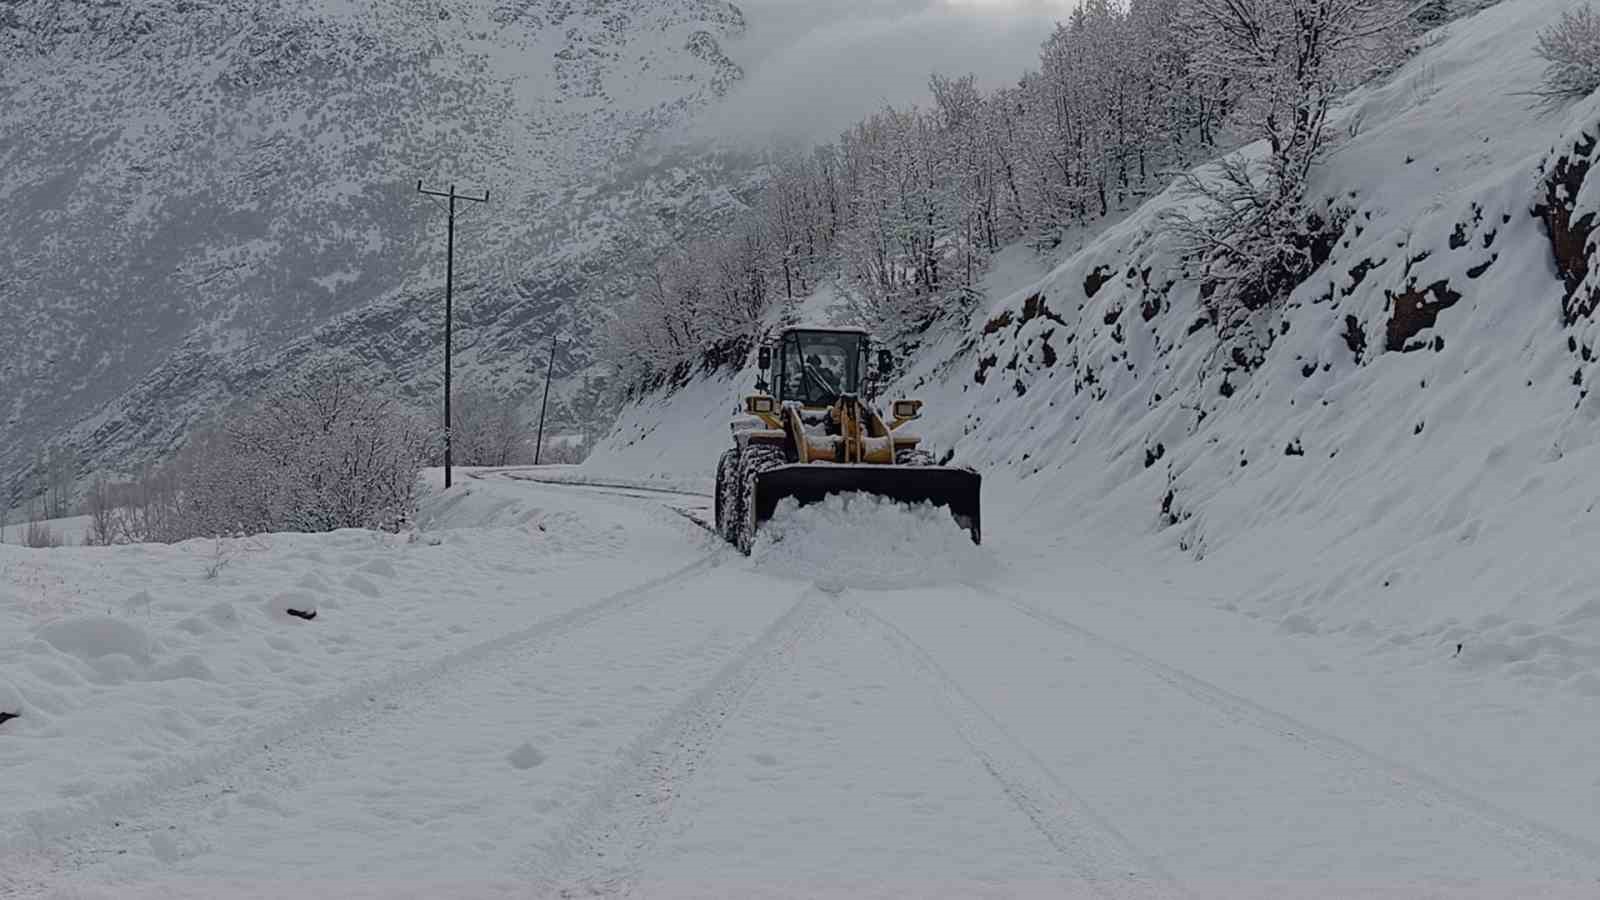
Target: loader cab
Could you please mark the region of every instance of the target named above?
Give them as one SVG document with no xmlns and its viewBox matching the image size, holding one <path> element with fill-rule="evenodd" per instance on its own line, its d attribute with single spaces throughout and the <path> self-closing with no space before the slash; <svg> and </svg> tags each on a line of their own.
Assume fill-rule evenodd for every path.
<svg viewBox="0 0 1600 900">
<path fill-rule="evenodd" d="M 867 365 L 868 336 L 865 331 L 850 329 L 788 329 L 779 336 L 775 372 L 775 393 L 781 402 L 796 402 L 806 407 L 824 407 L 833 405 L 841 395 L 861 395 Z"/>
</svg>

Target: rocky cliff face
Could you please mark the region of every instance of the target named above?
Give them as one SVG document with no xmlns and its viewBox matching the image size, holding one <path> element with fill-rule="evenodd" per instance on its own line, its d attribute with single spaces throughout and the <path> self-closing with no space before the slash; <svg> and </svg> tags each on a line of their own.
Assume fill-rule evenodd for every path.
<svg viewBox="0 0 1600 900">
<path fill-rule="evenodd" d="M 83 453 L 87 468 L 127 469 L 160 456 L 196 422 L 312 354 L 346 352 L 419 391 L 437 365 L 444 215 L 415 193 L 417 179 L 491 191 L 491 205 L 464 210 L 458 233 L 458 345 L 465 370 L 509 387 L 528 380 L 529 352 L 555 326 L 580 343 L 595 319 L 595 306 L 570 304 L 607 272 L 618 230 L 627 221 L 633 247 L 711 213 L 740 175 L 726 160 L 684 154 L 639 161 L 646 140 L 712 102 L 742 75 L 719 43 L 745 26 L 739 9 L 719 0 L 272 0 L 141 0 L 81 2 L 13 0 L 0 6 L 0 308 L 0 483 L 17 478 L 45 442 L 66 440 Z M 563 352 L 563 372 L 584 366 L 583 351 Z"/>
</svg>

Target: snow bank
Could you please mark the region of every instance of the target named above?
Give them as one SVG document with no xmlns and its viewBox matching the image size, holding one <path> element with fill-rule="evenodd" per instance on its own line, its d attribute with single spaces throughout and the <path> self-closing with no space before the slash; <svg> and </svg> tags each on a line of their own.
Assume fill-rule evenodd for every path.
<svg viewBox="0 0 1600 900">
<path fill-rule="evenodd" d="M 797 580 L 814 580 L 828 588 L 898 589 L 980 581 L 994 573 L 996 565 L 992 555 L 972 543 L 968 533 L 954 522 L 947 510 L 927 504 L 908 506 L 865 495 L 832 495 L 823 502 L 802 507 L 792 499 L 780 503 L 773 519 L 759 532 L 751 560 L 764 573 Z"/>
<path fill-rule="evenodd" d="M 586 475 L 599 478 L 629 479 L 663 487 L 710 492 L 714 487 L 714 472 L 718 458 L 733 444 L 729 424 L 738 409 L 742 394 L 753 392 L 754 373 L 743 373 L 733 378 L 722 372 L 697 376 L 686 386 L 670 393 L 654 395 L 626 408 L 606 438 L 599 442 L 580 470 Z"/>
</svg>

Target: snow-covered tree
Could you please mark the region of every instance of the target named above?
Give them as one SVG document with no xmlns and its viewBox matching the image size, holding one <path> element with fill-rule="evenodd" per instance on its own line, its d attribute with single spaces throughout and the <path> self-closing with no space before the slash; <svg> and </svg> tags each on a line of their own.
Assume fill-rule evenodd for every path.
<svg viewBox="0 0 1600 900">
<path fill-rule="evenodd" d="M 276 531 L 320 532 L 344 528 L 397 529 L 414 517 L 419 471 L 435 457 L 438 444 L 436 431 L 349 365 L 331 362 L 314 367 L 268 393 L 255 407 L 228 420 L 220 428 L 193 438 L 176 466 L 181 485 L 176 513 L 166 525 L 164 539 Z"/>
<path fill-rule="evenodd" d="M 1188 257 L 1201 265 L 1218 326 L 1226 330 L 1237 327 L 1243 317 L 1282 298 L 1315 266 L 1317 251 L 1338 214 L 1314 209 L 1305 196 L 1312 169 L 1324 159 L 1334 136 L 1327 123 L 1335 100 L 1350 86 L 1396 54 L 1395 35 L 1404 31 L 1408 6 L 1403 0 L 1187 0 L 1186 19 L 1194 69 L 1209 84 L 1222 86 L 1229 96 L 1222 100 L 1237 127 L 1266 148 L 1263 154 L 1244 153 L 1182 178 L 1191 202 L 1165 217 Z"/>
<path fill-rule="evenodd" d="M 1564 12 L 1560 21 L 1540 33 L 1537 54 L 1548 63 L 1537 95 L 1551 105 L 1588 96 L 1600 87 L 1600 16 L 1589 3 L 1579 8 Z"/>
<path fill-rule="evenodd" d="M 470 385 L 458 390 L 452 400 L 452 454 L 456 464 L 466 466 L 506 466 L 524 462 L 523 455 L 531 456 L 531 443 L 535 434 L 525 411 L 515 398 L 498 396 L 486 387 Z"/>
</svg>

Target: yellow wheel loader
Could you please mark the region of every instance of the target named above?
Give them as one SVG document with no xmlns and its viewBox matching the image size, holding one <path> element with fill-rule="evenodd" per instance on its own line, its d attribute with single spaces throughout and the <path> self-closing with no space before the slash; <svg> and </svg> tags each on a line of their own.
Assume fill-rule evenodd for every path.
<svg viewBox="0 0 1600 900">
<path fill-rule="evenodd" d="M 716 525 L 720 535 L 748 555 L 759 528 L 772 517 L 780 502 L 791 497 L 804 506 L 838 493 L 865 493 L 908 504 L 929 503 L 947 508 L 976 544 L 981 541 L 980 476 L 970 469 L 937 465 L 908 426 L 921 417 L 922 401 L 898 400 L 891 404 L 888 420 L 861 398 L 864 387 L 873 382 L 870 337 L 863 329 L 832 327 L 796 327 L 783 330 L 774 342 L 758 348 L 761 375 L 756 394 L 744 399 L 742 414 L 732 422 L 734 446 L 722 455 L 716 473 Z M 887 376 L 893 361 L 888 351 L 879 351 L 877 379 Z"/>
</svg>

